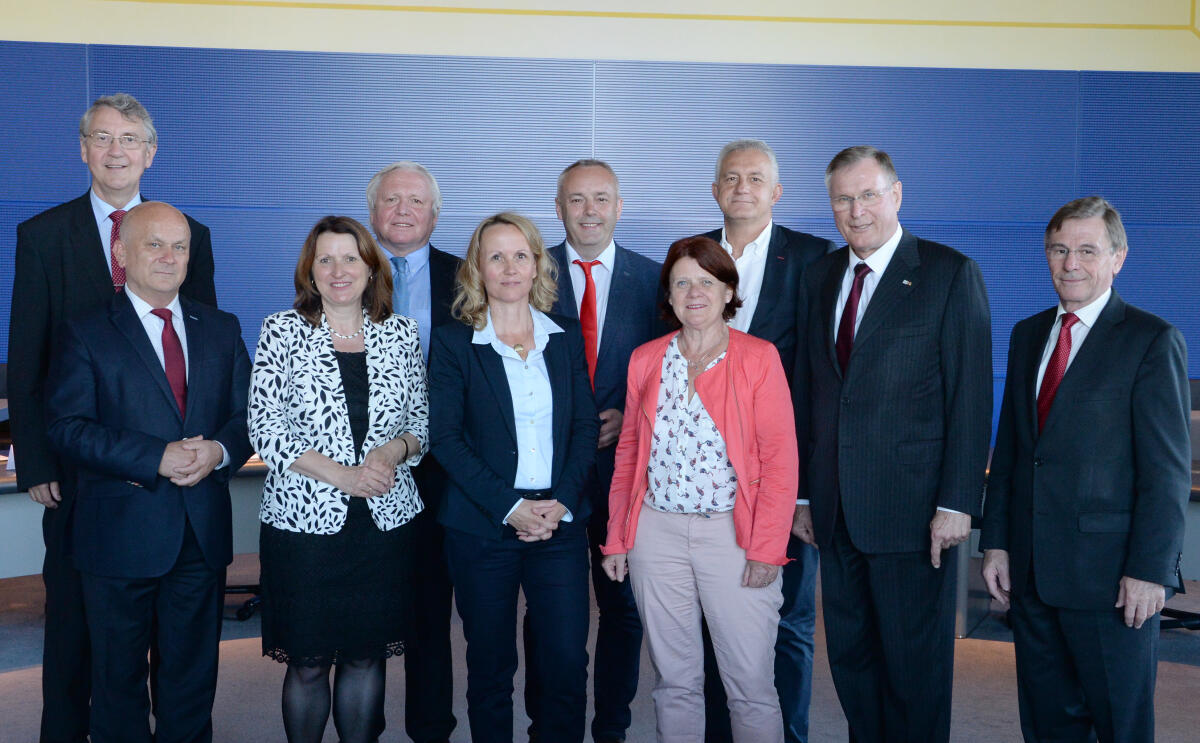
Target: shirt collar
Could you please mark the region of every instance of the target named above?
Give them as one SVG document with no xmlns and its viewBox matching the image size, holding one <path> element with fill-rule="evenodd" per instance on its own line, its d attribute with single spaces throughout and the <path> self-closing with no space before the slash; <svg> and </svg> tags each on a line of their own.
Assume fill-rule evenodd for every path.
<svg viewBox="0 0 1200 743">
<path fill-rule="evenodd" d="M 743 250 L 743 256 L 748 255 L 752 255 L 756 256 L 763 255 L 769 245 L 773 227 L 773 219 L 769 221 L 764 229 L 754 240 L 747 244 Z M 721 247 L 731 254 L 733 249 L 731 243 L 727 240 L 725 228 L 723 226 L 720 241 Z"/>
<path fill-rule="evenodd" d="M 544 349 L 551 333 L 563 332 L 562 328 L 546 315 L 530 305 L 529 309 L 532 317 L 534 333 L 534 343 L 536 349 Z M 491 345 L 502 355 L 515 355 L 513 350 L 498 339 L 493 326 L 490 307 L 487 314 L 487 323 L 483 329 L 474 331 L 472 338 L 472 344 Z"/>
<path fill-rule="evenodd" d="M 150 314 L 154 307 L 137 295 L 126 284 L 124 291 L 128 297 L 139 319 L 143 319 L 146 315 Z M 178 292 L 167 306 L 171 311 L 175 317 L 183 317 Z"/>
<path fill-rule="evenodd" d="M 615 261 L 615 255 L 616 245 L 614 240 L 610 240 L 609 245 L 597 256 L 596 260 L 599 260 L 602 266 L 612 273 Z M 576 260 L 587 262 L 581 257 L 568 240 L 564 241 L 566 252 L 566 260 L 569 267 Z"/>
<path fill-rule="evenodd" d="M 866 263 L 873 273 L 881 277 L 894 255 L 903 233 L 902 227 L 898 224 L 895 233 L 883 245 L 864 260 L 859 258 L 852 249 L 848 249 L 848 266 L 852 269 L 861 261 Z"/>
<path fill-rule="evenodd" d="M 97 223 L 103 222 L 104 220 L 109 219 L 111 214 L 118 209 L 109 204 L 99 197 L 94 190 L 89 190 L 90 200 Z M 121 207 L 124 211 L 128 211 L 142 202 L 140 192 L 135 194 L 126 206 Z"/>
<path fill-rule="evenodd" d="M 1100 296 L 1092 302 L 1085 306 L 1079 309 L 1073 312 L 1085 326 L 1090 328 L 1094 325 L 1110 298 L 1112 291 L 1111 287 Z M 1056 322 L 1066 311 L 1060 302 L 1057 309 Z"/>
</svg>

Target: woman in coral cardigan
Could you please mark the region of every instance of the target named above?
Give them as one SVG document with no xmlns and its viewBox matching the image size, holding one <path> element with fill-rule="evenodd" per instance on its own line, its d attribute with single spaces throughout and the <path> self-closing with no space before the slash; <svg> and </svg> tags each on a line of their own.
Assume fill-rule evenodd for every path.
<svg viewBox="0 0 1200 743">
<path fill-rule="evenodd" d="M 727 327 L 740 305 L 734 260 L 712 239 L 697 236 L 673 243 L 662 268 L 665 319 L 680 330 L 639 347 L 631 358 L 623 429 L 618 444 L 603 565 L 610 579 L 631 581 L 657 677 L 654 694 L 659 742 L 704 740 L 703 660 L 700 617 L 707 621 L 728 700 L 735 742 L 782 743 L 782 719 L 772 673 L 781 595 L 779 566 L 783 565 L 798 484 L 798 457 L 789 386 L 774 345 Z"/>
</svg>

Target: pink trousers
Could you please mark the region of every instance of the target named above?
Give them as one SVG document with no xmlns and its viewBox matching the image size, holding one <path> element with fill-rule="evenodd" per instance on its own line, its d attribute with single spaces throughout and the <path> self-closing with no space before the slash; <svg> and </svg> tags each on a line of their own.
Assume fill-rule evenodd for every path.
<svg viewBox="0 0 1200 743">
<path fill-rule="evenodd" d="M 780 576 L 769 587 L 749 588 L 740 586 L 746 562 L 745 551 L 736 544 L 732 512 L 709 515 L 664 513 L 643 505 L 634 545 L 628 556 L 629 576 L 657 677 L 653 695 L 657 717 L 657 734 L 659 743 L 700 743 L 705 739 L 704 682 L 701 617 L 707 621 L 728 702 L 735 743 L 783 743 L 782 717 L 774 681 L 774 651 L 782 596 Z"/>
</svg>

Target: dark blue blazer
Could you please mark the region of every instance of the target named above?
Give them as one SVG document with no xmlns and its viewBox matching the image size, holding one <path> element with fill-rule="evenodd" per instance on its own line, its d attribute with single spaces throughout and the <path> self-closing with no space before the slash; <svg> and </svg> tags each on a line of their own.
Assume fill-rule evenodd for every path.
<svg viewBox="0 0 1200 743">
<path fill-rule="evenodd" d="M 73 525 L 73 553 L 79 569 L 100 575 L 129 578 L 157 577 L 170 571 L 180 553 L 186 521 L 190 523 L 210 567 L 219 571 L 232 560 L 229 480 L 251 454 L 247 433 L 246 409 L 249 384 L 249 362 L 236 316 L 181 297 L 188 351 L 188 390 L 186 416 L 182 418 L 159 359 L 125 292 L 113 296 L 108 310 L 74 319 L 65 325 L 48 384 L 48 436 L 57 453 L 78 467 L 77 494 Z M 179 488 L 156 472 L 167 443 L 196 435 L 222 443 L 231 462 L 192 487 Z"/>
<path fill-rule="evenodd" d="M 1112 611 L 1122 575 L 1178 589 L 1185 510 L 1191 487 L 1189 431 L 1190 396 L 1185 345 L 1181 333 L 1166 321 L 1125 303 L 1114 291 L 1063 377 L 1042 433 L 1037 432 L 1036 391 L 1037 370 L 1057 313 L 1054 307 L 1017 323 L 1011 334 L 1006 382 L 987 492 L 981 548 L 1008 550 L 1013 594 L 1020 597 L 1027 589 L 1031 561 L 1039 597 L 1049 605 L 1068 609 Z"/>
<path fill-rule="evenodd" d="M 501 523 L 521 495 L 514 487 L 517 462 L 515 421 L 510 389 L 501 358 L 490 345 L 472 344 L 473 328 L 457 321 L 434 328 L 431 345 L 429 386 L 431 449 L 450 478 L 438 520 L 445 526 L 495 540 L 516 533 Z M 588 499 L 580 497 L 585 478 L 594 461 L 599 425 L 588 376 L 579 322 L 561 316 L 550 316 L 565 332 L 550 334 L 544 356 L 553 395 L 553 436 L 552 487 L 554 495 L 572 514 L 578 524 L 588 517 L 591 509 Z"/>
<path fill-rule="evenodd" d="M 668 331 L 659 315 L 659 284 L 661 265 L 639 254 L 617 245 L 610 285 L 604 326 L 601 330 L 601 338 L 594 380 L 594 394 L 597 410 L 624 410 L 629 359 L 635 348 Z M 573 318 L 578 318 L 577 301 L 568 271 L 565 242 L 548 249 L 559 268 L 559 295 L 552 309 L 554 313 Z M 597 486 L 595 497 L 607 500 L 614 465 L 615 445 L 597 451 Z"/>
<path fill-rule="evenodd" d="M 833 315 L 849 256 L 846 246 L 814 263 L 805 278 L 808 313 L 806 378 L 797 381 L 797 389 L 808 392 L 794 395 L 803 464 L 800 495 L 811 501 L 814 530 L 819 546 L 830 545 L 837 509 L 841 508 L 852 543 L 865 554 L 929 551 L 929 524 L 939 506 L 979 516 L 991 429 L 992 387 L 990 312 L 981 272 L 975 261 L 948 247 L 905 232 L 860 321 L 847 372 L 843 375 L 836 357 Z"/>
<path fill-rule="evenodd" d="M 773 343 L 778 350 L 790 384 L 794 371 L 793 361 L 797 352 L 798 327 L 802 328 L 805 322 L 803 296 L 804 272 L 809 265 L 836 248 L 833 242 L 809 234 L 792 230 L 775 223 L 772 231 L 759 299 L 747 333 Z M 717 229 L 704 235 L 719 243 L 723 230 Z"/>
</svg>

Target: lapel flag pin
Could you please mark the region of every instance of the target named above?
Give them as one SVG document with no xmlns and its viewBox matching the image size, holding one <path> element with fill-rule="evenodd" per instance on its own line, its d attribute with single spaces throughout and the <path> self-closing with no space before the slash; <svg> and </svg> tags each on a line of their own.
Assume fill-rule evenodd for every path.
<svg viewBox="0 0 1200 743">
<path fill-rule="evenodd" d="M 902 284 L 906 286 L 909 286 L 913 285 L 911 281 L 907 279 L 902 279 Z"/>
</svg>

